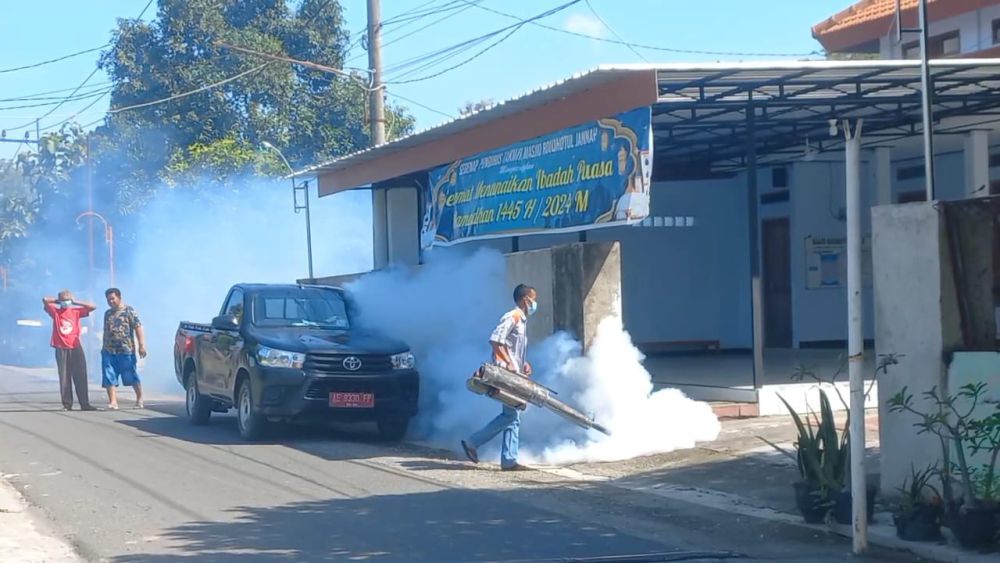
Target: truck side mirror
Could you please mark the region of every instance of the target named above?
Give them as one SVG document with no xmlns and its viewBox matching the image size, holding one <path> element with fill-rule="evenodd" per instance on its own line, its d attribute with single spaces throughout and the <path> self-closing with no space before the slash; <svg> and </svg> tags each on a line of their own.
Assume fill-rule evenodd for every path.
<svg viewBox="0 0 1000 563">
<path fill-rule="evenodd" d="M 232 315 L 223 315 L 213 318 L 211 325 L 214 330 L 235 331 L 239 329 L 239 323 L 236 317 Z"/>
</svg>

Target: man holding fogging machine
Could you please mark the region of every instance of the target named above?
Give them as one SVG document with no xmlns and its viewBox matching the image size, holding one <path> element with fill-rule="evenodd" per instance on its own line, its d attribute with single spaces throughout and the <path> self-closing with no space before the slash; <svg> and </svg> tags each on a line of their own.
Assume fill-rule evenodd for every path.
<svg viewBox="0 0 1000 563">
<path fill-rule="evenodd" d="M 527 335 L 527 319 L 537 311 L 537 294 L 535 288 L 520 283 L 514 290 L 513 297 L 516 307 L 504 315 L 490 337 L 493 363 L 530 379 L 532 372 L 531 364 L 526 361 Z M 479 463 L 478 448 L 502 432 L 501 463 L 502 470 L 509 471 L 525 470 L 527 468 L 517 463 L 520 411 L 504 403 L 501 413 L 479 431 L 461 442 L 465 454 L 474 463 Z"/>
</svg>

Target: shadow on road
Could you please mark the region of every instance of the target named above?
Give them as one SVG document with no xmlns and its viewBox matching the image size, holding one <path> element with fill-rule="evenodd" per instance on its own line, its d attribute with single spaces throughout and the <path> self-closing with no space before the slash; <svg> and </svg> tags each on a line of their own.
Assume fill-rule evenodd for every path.
<svg viewBox="0 0 1000 563">
<path fill-rule="evenodd" d="M 154 563 L 193 560 L 230 561 L 328 561 L 376 559 L 380 561 L 469 561 L 580 557 L 662 551 L 665 546 L 625 535 L 612 529 L 576 522 L 560 515 L 514 503 L 501 501 L 485 491 L 447 489 L 435 492 L 294 503 L 271 508 L 239 507 L 232 511 L 233 522 L 192 522 L 167 531 L 160 537 L 178 550 L 177 554 L 143 554 L 122 556 L 112 560 L 119 562 Z"/>
<path fill-rule="evenodd" d="M 299 450 L 326 460 L 362 459 L 390 454 L 402 457 L 435 454 L 426 448 L 405 443 L 396 443 L 381 441 L 373 423 L 346 424 L 342 423 L 324 424 L 274 424 L 270 426 L 266 436 L 253 444 L 279 445 Z M 214 414 L 206 426 L 194 426 L 186 416 L 184 404 L 173 402 L 159 402 L 147 406 L 146 410 L 168 415 L 146 417 L 115 421 L 119 424 L 133 428 L 143 433 L 199 444 L 218 446 L 248 445 L 239 435 L 234 414 Z M 338 443 L 347 443 L 362 446 L 351 448 L 349 454 L 338 451 L 334 446 Z"/>
</svg>

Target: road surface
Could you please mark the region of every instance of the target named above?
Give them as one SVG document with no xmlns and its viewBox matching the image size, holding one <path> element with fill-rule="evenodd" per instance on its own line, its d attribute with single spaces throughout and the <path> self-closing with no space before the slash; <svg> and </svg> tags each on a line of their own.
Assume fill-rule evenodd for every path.
<svg viewBox="0 0 1000 563">
<path fill-rule="evenodd" d="M 668 505 L 664 500 L 565 478 L 556 472 L 501 473 L 495 467 L 475 468 L 450 454 L 406 444 L 392 445 L 376 442 L 368 429 L 281 429 L 270 441 L 250 445 L 239 441 L 232 416 L 215 416 L 208 427 L 194 427 L 184 419 L 182 402 L 147 400 L 147 409 L 93 412 L 62 412 L 51 372 L 0 367 L 0 471 L 87 560 L 132 562 L 280 560 L 307 561 L 347 560 L 420 561 L 544 560 L 659 552 L 704 552 L 694 560 L 719 560 L 725 551 L 738 551 L 769 559 L 799 560 L 805 547 L 811 559 L 839 560 L 845 555 L 843 541 L 820 536 L 803 538 L 786 531 L 760 528 L 720 512 Z M 122 406 L 130 403 L 130 391 L 125 391 Z"/>
</svg>

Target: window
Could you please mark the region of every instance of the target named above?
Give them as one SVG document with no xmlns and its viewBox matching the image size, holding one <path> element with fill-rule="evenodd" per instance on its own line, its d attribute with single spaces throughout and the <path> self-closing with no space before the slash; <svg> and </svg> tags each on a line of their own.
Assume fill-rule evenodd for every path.
<svg viewBox="0 0 1000 563">
<path fill-rule="evenodd" d="M 954 56 L 961 53 L 960 31 L 955 31 L 943 34 L 928 39 L 928 58 L 941 58 Z M 911 42 L 902 46 L 902 55 L 903 59 L 920 59 L 920 46 L 919 42 Z M 996 37 L 996 30 L 993 35 Z"/>
<path fill-rule="evenodd" d="M 334 290 L 318 288 L 290 288 L 265 291 L 255 296 L 253 305 L 254 323 L 259 326 L 295 326 L 345 329 L 349 328 L 347 306 L 341 294 Z"/>
<path fill-rule="evenodd" d="M 788 171 L 787 167 L 773 167 L 771 171 L 772 188 L 777 189 L 788 189 Z"/>
<path fill-rule="evenodd" d="M 961 50 L 960 36 L 958 31 L 939 36 L 931 40 L 930 44 L 931 48 L 932 56 L 951 56 L 959 54 Z"/>
<path fill-rule="evenodd" d="M 992 21 L 992 41 L 994 45 L 1000 44 L 1000 18 Z"/>
<path fill-rule="evenodd" d="M 242 289 L 234 289 L 231 293 L 224 307 L 223 314 L 236 317 L 237 322 L 242 322 L 244 295 Z"/>
<path fill-rule="evenodd" d="M 925 167 L 922 165 L 899 167 L 897 170 L 897 180 L 902 181 L 920 178 L 924 178 L 926 173 Z"/>
</svg>

